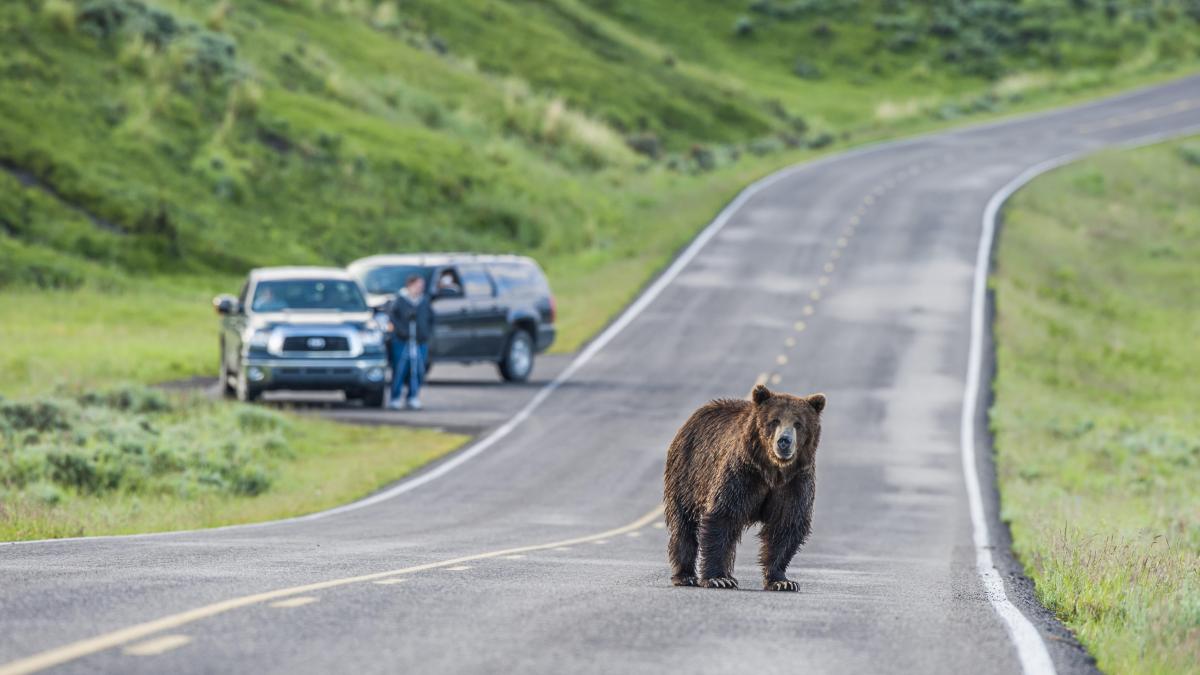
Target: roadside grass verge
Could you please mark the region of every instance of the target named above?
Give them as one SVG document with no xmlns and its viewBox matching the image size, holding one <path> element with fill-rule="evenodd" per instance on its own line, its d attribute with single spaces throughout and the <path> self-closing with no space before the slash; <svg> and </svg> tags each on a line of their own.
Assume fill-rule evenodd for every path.
<svg viewBox="0 0 1200 675">
<path fill-rule="evenodd" d="M 349 426 L 255 407 L 211 401 L 198 394 L 177 395 L 137 386 L 121 386 L 90 393 L 0 401 L 0 541 L 147 532 L 200 528 L 284 518 L 325 509 L 360 498 L 463 444 L 466 436 L 419 429 Z"/>
<path fill-rule="evenodd" d="M 1047 174 L 1018 193 L 1006 209 L 993 282 L 997 301 L 996 337 L 998 366 L 992 415 L 1003 516 L 1011 525 L 1015 549 L 1035 581 L 1039 599 L 1076 633 L 1104 671 L 1126 673 L 1200 673 L 1200 418 L 1195 413 L 1200 394 L 1200 266 L 1200 137 L 1141 149 L 1105 153 Z"/>
</svg>

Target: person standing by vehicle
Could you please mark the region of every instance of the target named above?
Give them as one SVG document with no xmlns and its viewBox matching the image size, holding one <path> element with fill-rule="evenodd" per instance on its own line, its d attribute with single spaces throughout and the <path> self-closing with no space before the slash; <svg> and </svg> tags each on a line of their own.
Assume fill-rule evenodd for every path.
<svg viewBox="0 0 1200 675">
<path fill-rule="evenodd" d="M 389 309 L 393 330 L 391 344 L 392 370 L 391 401 L 389 405 L 392 409 L 402 409 L 406 400 L 408 409 L 421 410 L 419 394 L 424 377 L 434 317 L 429 297 L 425 293 L 425 280 L 421 275 L 413 274 L 406 279 L 405 286 L 398 292 Z M 402 396 L 407 385 L 407 397 Z"/>
</svg>

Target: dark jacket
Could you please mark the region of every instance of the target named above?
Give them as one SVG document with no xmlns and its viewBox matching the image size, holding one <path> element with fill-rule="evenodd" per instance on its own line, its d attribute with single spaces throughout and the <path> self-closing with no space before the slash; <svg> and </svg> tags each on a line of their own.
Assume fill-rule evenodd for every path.
<svg viewBox="0 0 1200 675">
<path fill-rule="evenodd" d="M 409 337 L 410 326 L 415 326 L 416 332 L 416 340 L 418 344 L 427 344 L 432 336 L 434 316 L 429 297 L 424 295 L 415 305 L 404 294 L 397 294 L 388 306 L 388 313 L 392 321 L 394 338 L 401 341 L 408 341 Z"/>
</svg>

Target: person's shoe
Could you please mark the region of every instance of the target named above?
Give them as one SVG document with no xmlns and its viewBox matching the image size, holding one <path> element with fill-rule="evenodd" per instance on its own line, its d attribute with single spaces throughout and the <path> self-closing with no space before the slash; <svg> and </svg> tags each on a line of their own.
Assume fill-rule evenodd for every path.
<svg viewBox="0 0 1200 675">
<path fill-rule="evenodd" d="M 404 409 L 405 405 L 403 399 L 397 399 L 389 402 L 388 409 L 395 410 L 400 410 Z"/>
<path fill-rule="evenodd" d="M 408 408 L 412 410 L 422 410 L 422 405 L 419 398 L 410 398 L 408 401 Z"/>
</svg>

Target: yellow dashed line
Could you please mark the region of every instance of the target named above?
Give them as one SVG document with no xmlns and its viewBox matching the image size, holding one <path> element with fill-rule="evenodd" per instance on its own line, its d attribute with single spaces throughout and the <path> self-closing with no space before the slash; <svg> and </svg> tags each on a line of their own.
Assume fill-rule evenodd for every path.
<svg viewBox="0 0 1200 675">
<path fill-rule="evenodd" d="M 840 250 L 835 250 L 831 252 L 830 257 L 835 260 L 839 258 L 841 254 Z"/>
<path fill-rule="evenodd" d="M 755 381 L 755 386 L 764 385 L 768 382 L 769 374 L 764 372 L 759 374 Z"/>
<path fill-rule="evenodd" d="M 802 311 L 805 316 L 809 316 L 813 315 L 815 310 L 812 305 L 806 305 Z"/>
<path fill-rule="evenodd" d="M 778 385 L 781 381 L 782 377 L 778 374 L 773 374 L 771 378 L 771 383 L 775 385 Z"/>
<path fill-rule="evenodd" d="M 601 539 L 603 540 L 597 540 L 590 542 L 594 545 L 604 545 L 610 542 L 607 541 L 609 540 L 605 540 Z"/>
<path fill-rule="evenodd" d="M 514 554 L 512 555 L 502 556 L 501 559 L 513 560 L 517 560 L 526 558 L 526 556 L 522 554 Z"/>
<path fill-rule="evenodd" d="M 190 642 L 191 638 L 184 635 L 167 635 L 139 643 L 127 647 L 123 650 L 125 654 L 137 656 L 148 656 L 157 655 L 182 646 Z"/>
<path fill-rule="evenodd" d="M 851 225 L 857 225 L 860 221 L 860 217 L 856 215 L 851 215 L 848 221 Z"/>
<path fill-rule="evenodd" d="M 796 346 L 796 341 L 794 337 L 788 336 L 784 342 L 785 346 L 790 348 Z"/>
<path fill-rule="evenodd" d="M 823 268 L 826 273 L 832 273 L 834 269 L 835 265 L 831 262 L 829 262 L 825 264 Z"/>
<path fill-rule="evenodd" d="M 794 330 L 798 332 L 804 331 L 806 327 L 806 323 L 803 321 L 796 321 L 794 324 Z"/>
<path fill-rule="evenodd" d="M 784 365 L 789 361 L 786 355 L 781 354 L 776 357 L 776 363 L 780 365 Z"/>
<path fill-rule="evenodd" d="M 868 204 L 872 204 L 875 200 L 874 195 L 873 195 L 868 194 L 863 200 L 864 203 L 870 205 Z"/>
<path fill-rule="evenodd" d="M 814 290 L 810 292 L 810 298 L 815 301 L 819 300 L 821 298 L 821 294 L 819 290 Z"/>
<path fill-rule="evenodd" d="M 848 244 L 848 240 L 844 237 L 840 237 L 837 241 L 837 246 L 845 248 Z"/>
<path fill-rule="evenodd" d="M 443 568 L 447 571 L 463 571 L 467 570 L 472 569 L 472 566 L 466 565 L 458 565 L 450 567 Z"/>
<path fill-rule="evenodd" d="M 523 546 L 474 554 L 392 570 L 330 580 L 268 591 L 229 599 L 170 615 L 71 643 L 24 658 L 0 665 L 0 675 L 22 675 L 43 670 L 109 649 L 125 645 L 157 633 L 219 615 L 233 610 L 304 593 L 378 580 L 434 569 L 447 569 L 453 564 L 539 550 L 569 550 L 569 545 L 610 537 L 641 528 L 663 515 L 660 504 L 636 520 L 623 526 L 599 533 L 548 543 Z"/>
<path fill-rule="evenodd" d="M 318 598 L 311 596 L 298 596 L 270 603 L 270 607 L 281 608 L 292 608 L 306 605 L 317 602 Z"/>
<path fill-rule="evenodd" d="M 830 282 L 829 278 L 825 276 L 821 276 L 818 280 L 818 284 L 821 286 L 826 286 Z"/>
<path fill-rule="evenodd" d="M 626 534 L 627 537 L 635 538 L 641 536 L 641 532 L 636 531 L 627 533 Z"/>
</svg>

